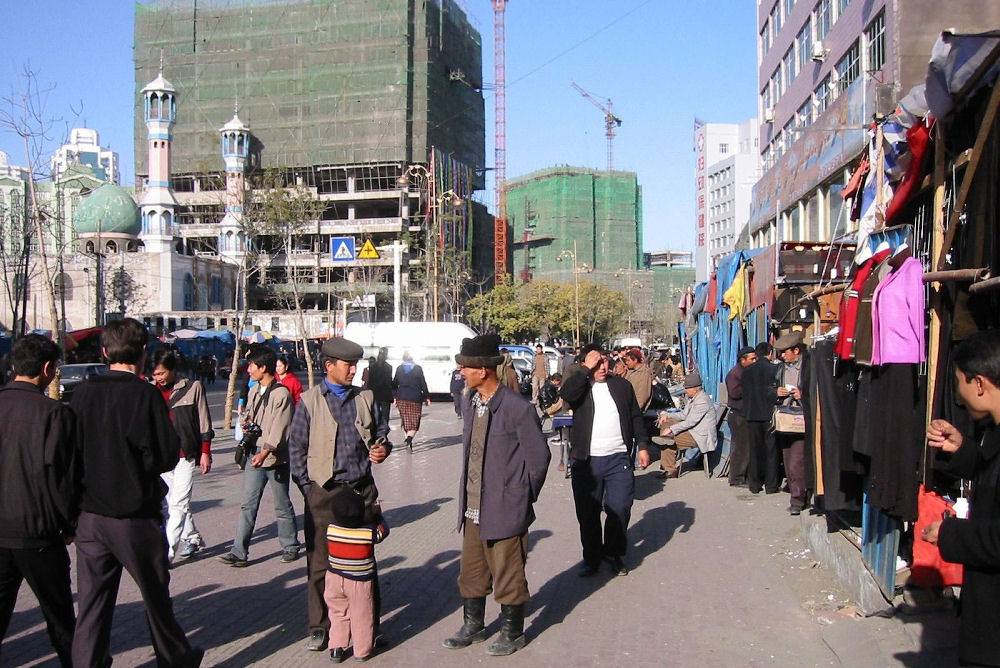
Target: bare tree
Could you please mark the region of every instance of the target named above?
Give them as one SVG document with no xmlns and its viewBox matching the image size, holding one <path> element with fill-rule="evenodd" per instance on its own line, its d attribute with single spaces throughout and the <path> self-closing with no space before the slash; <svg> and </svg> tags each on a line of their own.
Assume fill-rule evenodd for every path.
<svg viewBox="0 0 1000 668">
<path fill-rule="evenodd" d="M 54 221 L 50 211 L 44 210 L 39 199 L 37 189 L 37 179 L 41 173 L 44 152 L 52 139 L 51 133 L 58 120 L 47 117 L 45 107 L 48 95 L 53 87 L 43 88 L 39 86 L 36 72 L 25 66 L 20 75 L 20 87 L 0 98 L 0 130 L 17 134 L 22 143 L 27 174 L 29 220 L 38 247 L 37 260 L 41 269 L 46 298 L 50 328 L 60 347 L 64 346 L 57 306 L 57 297 L 48 255 L 49 239 Z M 58 398 L 58 381 L 49 385 L 49 395 L 54 398 Z"/>
</svg>

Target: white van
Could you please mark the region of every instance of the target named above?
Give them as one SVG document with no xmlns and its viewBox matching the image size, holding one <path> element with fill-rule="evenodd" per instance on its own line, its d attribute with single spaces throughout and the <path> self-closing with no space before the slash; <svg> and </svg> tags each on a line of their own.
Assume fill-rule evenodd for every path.
<svg viewBox="0 0 1000 668">
<path fill-rule="evenodd" d="M 456 368 L 455 355 L 459 353 L 463 339 L 477 336 L 476 332 L 462 323 L 434 322 L 382 322 L 378 323 L 349 323 L 346 328 L 344 338 L 359 344 L 365 349 L 365 358 L 359 365 L 353 384 L 360 387 L 368 357 L 376 357 L 381 346 L 387 348 L 387 362 L 395 369 L 401 364 L 404 351 L 408 351 L 416 364 L 422 367 L 429 391 L 433 394 L 448 394 L 450 390 L 451 373 Z"/>
</svg>

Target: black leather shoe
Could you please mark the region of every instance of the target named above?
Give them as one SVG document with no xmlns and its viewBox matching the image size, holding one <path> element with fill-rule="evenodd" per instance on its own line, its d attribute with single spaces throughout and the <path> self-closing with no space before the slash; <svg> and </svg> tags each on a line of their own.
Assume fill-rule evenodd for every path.
<svg viewBox="0 0 1000 668">
<path fill-rule="evenodd" d="M 307 640 L 306 647 L 308 651 L 321 651 L 327 647 L 327 641 L 326 634 L 321 630 L 316 630 L 311 632 L 309 639 Z"/>
<path fill-rule="evenodd" d="M 626 576 L 629 572 L 623 561 L 621 557 L 613 557 L 610 561 L 611 566 L 613 571 L 619 576 Z"/>
<path fill-rule="evenodd" d="M 343 648 L 334 648 L 330 650 L 330 661 L 334 663 L 339 663 L 343 662 L 346 657 L 347 653 L 347 649 Z"/>
<path fill-rule="evenodd" d="M 584 562 L 579 568 L 577 572 L 578 576 L 584 578 L 593 576 L 598 573 L 600 567 Z"/>
</svg>

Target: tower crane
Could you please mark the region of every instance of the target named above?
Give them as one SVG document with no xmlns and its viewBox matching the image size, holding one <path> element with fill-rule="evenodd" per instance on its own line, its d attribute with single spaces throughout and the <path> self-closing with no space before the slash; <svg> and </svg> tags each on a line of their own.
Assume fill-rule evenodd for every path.
<svg viewBox="0 0 1000 668">
<path fill-rule="evenodd" d="M 508 247 L 507 228 L 506 183 L 505 79 L 505 12 L 507 0 L 492 0 L 494 14 L 495 120 L 495 159 L 494 163 L 495 187 L 494 252 L 494 271 L 496 284 L 501 284 L 507 272 L 507 252 Z"/>
<path fill-rule="evenodd" d="M 585 98 L 604 112 L 605 116 L 605 132 L 607 139 L 607 167 L 608 171 L 614 170 L 613 147 L 616 128 L 621 126 L 622 120 L 613 113 L 613 104 L 611 99 L 609 98 L 603 103 L 587 91 L 571 80 L 572 87 L 580 93 Z"/>
</svg>

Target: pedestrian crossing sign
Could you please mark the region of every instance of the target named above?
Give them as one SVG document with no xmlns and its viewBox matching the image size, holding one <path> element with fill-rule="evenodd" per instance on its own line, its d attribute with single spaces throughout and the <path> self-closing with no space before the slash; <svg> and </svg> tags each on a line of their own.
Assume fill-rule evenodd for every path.
<svg viewBox="0 0 1000 668">
<path fill-rule="evenodd" d="M 355 260 L 355 241 L 354 237 L 331 237 L 331 249 L 332 261 L 337 262 L 349 262 Z"/>
<path fill-rule="evenodd" d="M 358 259 L 372 260 L 379 259 L 380 256 L 370 239 L 366 239 L 358 256 Z"/>
</svg>

